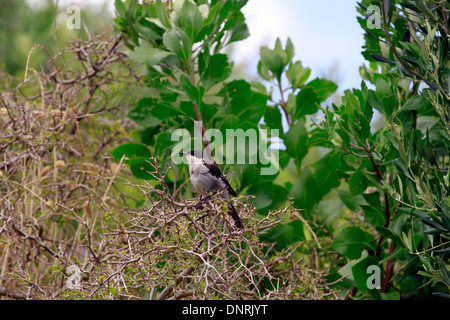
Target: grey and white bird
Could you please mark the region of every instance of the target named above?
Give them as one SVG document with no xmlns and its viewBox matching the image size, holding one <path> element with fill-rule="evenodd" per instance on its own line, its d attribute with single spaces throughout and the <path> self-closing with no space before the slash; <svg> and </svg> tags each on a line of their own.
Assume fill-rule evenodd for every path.
<svg viewBox="0 0 450 320">
<path fill-rule="evenodd" d="M 237 228 L 243 228 L 243 225 L 236 210 L 231 201 L 230 195 L 236 197 L 237 194 L 221 171 L 217 164 L 211 159 L 204 155 L 201 150 L 194 149 L 187 152 L 180 153 L 181 156 L 185 156 L 187 158 L 189 165 L 189 172 L 192 183 L 197 192 L 208 197 L 213 193 L 214 194 L 220 192 L 223 198 L 227 200 L 228 203 L 229 213 L 232 217 Z"/>
</svg>

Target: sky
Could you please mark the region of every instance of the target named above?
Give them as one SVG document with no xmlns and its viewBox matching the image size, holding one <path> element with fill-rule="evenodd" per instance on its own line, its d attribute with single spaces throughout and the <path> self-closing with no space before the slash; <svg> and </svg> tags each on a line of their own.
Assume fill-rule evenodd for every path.
<svg viewBox="0 0 450 320">
<path fill-rule="evenodd" d="M 256 72 L 259 50 L 262 45 L 268 45 L 272 49 L 278 36 L 281 40 L 284 46 L 288 37 L 292 40 L 296 51 L 295 60 L 302 61 L 303 66 L 312 69 L 311 77 L 326 76 L 333 67 L 337 69 L 337 81 L 341 92 L 347 89 L 360 87 L 361 79 L 358 68 L 365 62 L 361 53 L 364 41 L 363 32 L 356 19 L 356 1 L 347 0 L 250 0 L 243 10 L 250 32 L 250 37 L 236 44 L 234 49 L 233 60 L 237 63 L 248 63 L 248 72 Z"/>
</svg>

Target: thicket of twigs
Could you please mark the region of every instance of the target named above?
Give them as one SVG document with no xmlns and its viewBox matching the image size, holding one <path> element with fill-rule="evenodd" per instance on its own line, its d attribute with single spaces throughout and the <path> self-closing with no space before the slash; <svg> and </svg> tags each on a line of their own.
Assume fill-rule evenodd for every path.
<svg viewBox="0 0 450 320">
<path fill-rule="evenodd" d="M 261 219 L 245 197 L 237 199 L 236 204 L 245 225 L 244 231 L 235 229 L 223 202 L 215 197 L 200 210 L 195 209 L 195 199 L 188 199 L 166 187 L 163 178 L 172 168 L 160 166 L 156 157 L 149 160 L 154 168 L 154 183 L 133 180 L 127 167 L 111 158 L 111 150 L 128 139 L 127 131 L 133 126 L 125 116 L 139 88 L 139 78 L 120 51 L 120 37 L 105 39 L 100 36 L 86 41 L 74 40 L 62 51 L 53 56 L 40 71 L 27 68 L 23 79 L 2 79 L 3 86 L 0 98 L 0 296 L 4 299 L 284 299 L 320 299 L 326 297 L 337 298 L 336 293 L 327 288 L 323 271 L 291 247 L 277 251 L 274 244 L 260 242 L 258 235 L 279 222 L 278 215 L 295 212 L 290 206 Z M 30 52 L 30 60 L 34 50 L 47 50 L 38 46 Z"/>
</svg>

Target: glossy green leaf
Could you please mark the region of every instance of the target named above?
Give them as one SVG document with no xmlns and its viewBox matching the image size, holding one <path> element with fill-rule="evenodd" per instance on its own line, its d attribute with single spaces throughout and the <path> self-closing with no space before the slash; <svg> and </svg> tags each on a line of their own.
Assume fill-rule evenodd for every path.
<svg viewBox="0 0 450 320">
<path fill-rule="evenodd" d="M 115 7 L 117 11 L 121 17 L 125 17 L 126 12 L 126 8 L 124 4 L 121 0 L 115 0 Z"/>
<path fill-rule="evenodd" d="M 377 282 L 381 285 L 383 277 L 381 270 L 378 264 L 378 259 L 372 256 L 368 256 L 352 266 L 352 271 L 353 277 L 355 281 L 356 287 L 362 292 L 368 292 L 372 294 L 378 295 L 381 287 L 371 287 Z"/>
<path fill-rule="evenodd" d="M 163 36 L 163 42 L 166 48 L 170 51 L 174 53 L 189 67 L 189 62 L 191 54 L 191 43 L 189 37 L 184 30 L 180 29 L 168 29 Z"/>
<path fill-rule="evenodd" d="M 139 125 L 146 128 L 155 127 L 161 124 L 161 120 L 153 116 L 151 112 L 154 106 L 154 100 L 151 98 L 144 98 L 139 101 L 137 106 L 133 109 L 128 112 L 128 117 L 134 121 Z"/>
<path fill-rule="evenodd" d="M 336 237 L 333 242 L 333 248 L 338 252 L 350 259 L 360 259 L 363 249 L 370 248 L 370 243 L 372 236 L 358 227 L 347 227 L 339 233 Z"/>
<path fill-rule="evenodd" d="M 442 259 L 443 258 L 438 257 L 437 260 L 438 260 L 441 273 L 444 280 L 448 287 L 449 285 L 450 287 L 450 273 L 446 265 Z"/>
<path fill-rule="evenodd" d="M 168 28 L 172 27 L 169 19 L 169 16 L 167 12 L 167 10 L 162 0 L 156 0 L 155 5 L 157 15 L 159 20 L 163 27 Z"/>
<path fill-rule="evenodd" d="M 278 52 L 267 47 L 262 47 L 260 50 L 260 57 L 261 59 L 258 65 L 258 70 L 259 74 L 263 79 L 267 80 L 276 79 L 280 80 L 284 69 L 286 65 L 284 61 L 284 57 Z"/>
<path fill-rule="evenodd" d="M 181 10 L 177 12 L 180 24 L 180 28 L 184 30 L 189 37 L 191 43 L 197 42 L 197 36 L 202 28 L 203 24 L 203 19 L 199 9 L 196 4 L 189 1 L 184 1 Z"/>
<path fill-rule="evenodd" d="M 357 170 L 350 178 L 348 182 L 350 194 L 353 196 L 355 196 L 364 192 L 367 187 L 367 179 L 364 174 L 361 170 Z"/>
<path fill-rule="evenodd" d="M 129 162 L 131 172 L 132 171 L 133 175 L 140 179 L 149 180 L 153 178 L 153 176 L 148 172 L 154 172 L 153 166 L 147 161 L 150 160 L 146 157 L 139 157 L 137 158 L 131 158 Z"/>
<path fill-rule="evenodd" d="M 297 89 L 307 81 L 311 73 L 311 69 L 303 67 L 301 61 L 297 61 L 294 63 L 290 64 L 289 68 L 286 72 L 286 77 L 287 75 L 288 80 L 293 87 L 293 89 Z"/>
<path fill-rule="evenodd" d="M 278 129 L 281 136 L 280 136 L 281 138 L 283 133 L 282 118 L 281 112 L 278 106 L 267 106 L 265 110 L 264 117 L 264 121 L 267 126 L 272 129 Z"/>
<path fill-rule="evenodd" d="M 314 90 L 320 102 L 324 101 L 334 93 L 337 89 L 338 88 L 336 84 L 332 81 L 320 78 L 316 78 L 307 84 L 308 87 L 312 87 Z"/>
<path fill-rule="evenodd" d="M 294 205 L 298 208 L 305 209 L 309 214 L 315 205 L 319 203 L 322 198 L 322 191 L 320 188 L 320 186 L 313 175 L 308 168 L 304 168 L 300 177 L 299 181 L 291 188 L 290 195 L 294 201 Z"/>
<path fill-rule="evenodd" d="M 112 154 L 116 160 L 121 160 L 124 155 L 128 158 L 130 159 L 135 157 L 150 158 L 151 154 L 148 148 L 144 145 L 137 143 L 127 143 L 129 144 L 124 144 L 120 146 L 113 150 Z"/>
<path fill-rule="evenodd" d="M 339 167 L 340 162 L 339 159 L 339 155 L 334 152 L 331 152 L 322 158 L 318 163 L 314 174 L 315 178 L 318 183 L 322 195 L 324 196 L 333 189 L 338 187 L 340 184 L 340 177 L 336 172 Z"/>
<path fill-rule="evenodd" d="M 127 55 L 134 60 L 148 65 L 150 66 L 161 63 L 164 59 L 174 54 L 170 52 L 155 48 L 140 46 L 142 47 L 136 47 L 133 52 L 128 53 Z"/>
<path fill-rule="evenodd" d="M 277 209 L 281 204 L 287 200 L 288 193 L 286 189 L 278 185 L 274 184 L 270 181 L 261 181 L 254 184 L 248 189 L 248 194 L 254 195 L 253 204 L 256 207 L 260 213 L 266 214 L 271 209 Z"/>
<path fill-rule="evenodd" d="M 162 132 L 157 136 L 155 144 L 155 155 L 162 155 L 165 151 L 169 150 L 179 142 L 177 141 L 172 141 L 172 133 L 170 132 Z"/>
<path fill-rule="evenodd" d="M 199 71 L 201 78 L 202 83 L 207 90 L 218 83 L 226 80 L 231 74 L 232 70 L 229 64 L 227 55 L 223 54 L 216 54 L 212 56 L 207 56 L 203 52 L 199 57 Z"/>
<path fill-rule="evenodd" d="M 302 160 L 306 155 L 308 151 L 307 141 L 308 137 L 307 132 L 305 126 L 305 121 L 302 119 L 300 119 L 290 127 L 289 131 L 285 134 L 285 140 L 286 150 L 289 155 L 296 160 L 299 165 Z"/>
<path fill-rule="evenodd" d="M 398 245 L 404 246 L 403 245 L 403 243 L 400 238 L 395 232 L 390 229 L 383 226 L 377 226 L 375 227 L 377 231 L 377 232 L 384 236 L 387 239 L 391 239 Z"/>
<path fill-rule="evenodd" d="M 296 101 L 296 110 L 294 116 L 295 120 L 301 118 L 307 115 L 315 114 L 318 110 L 320 106 L 320 100 L 314 88 L 307 86 L 300 90 L 301 91 L 297 94 Z"/>
<path fill-rule="evenodd" d="M 400 110 L 401 111 L 405 111 L 418 110 L 422 108 L 423 107 L 425 107 L 430 104 L 429 103 L 428 100 L 421 95 L 416 95 L 407 100 L 407 101 L 404 105 Z"/>
</svg>

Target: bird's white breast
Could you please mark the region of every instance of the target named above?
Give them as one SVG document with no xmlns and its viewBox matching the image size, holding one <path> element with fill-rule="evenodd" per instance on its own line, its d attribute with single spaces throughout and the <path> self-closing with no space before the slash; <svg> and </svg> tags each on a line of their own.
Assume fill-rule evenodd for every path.
<svg viewBox="0 0 450 320">
<path fill-rule="evenodd" d="M 189 171 L 192 183 L 197 192 L 207 195 L 211 192 L 217 192 L 222 190 L 227 186 L 223 181 L 216 177 L 211 175 L 208 168 L 203 165 L 203 160 L 192 156 L 187 156 L 189 163 Z M 225 195 L 226 199 L 228 197 Z"/>
</svg>

